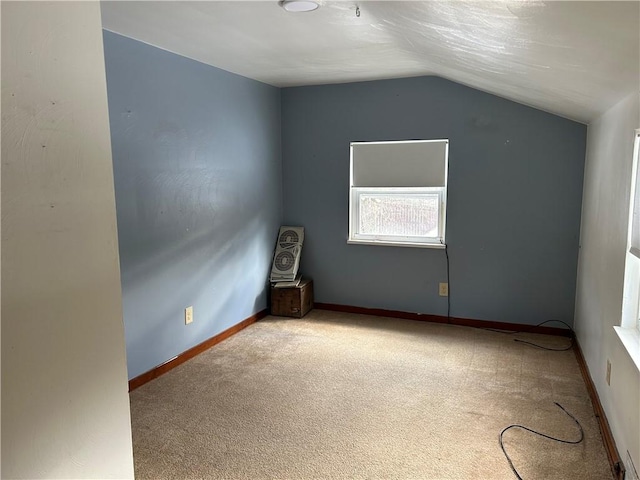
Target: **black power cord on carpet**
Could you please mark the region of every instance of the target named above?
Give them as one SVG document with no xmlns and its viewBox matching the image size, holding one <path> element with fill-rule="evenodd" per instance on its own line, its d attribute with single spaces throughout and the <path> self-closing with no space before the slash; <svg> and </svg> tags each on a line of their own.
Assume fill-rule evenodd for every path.
<svg viewBox="0 0 640 480">
<path fill-rule="evenodd" d="M 515 342 L 526 344 L 538 348 L 549 351 L 566 351 L 573 348 L 575 333 L 571 326 L 563 321 L 555 319 L 551 319 L 542 322 L 536 325 L 528 326 L 530 327 L 519 331 L 509 331 L 490 328 L 484 328 L 484 330 L 508 334 L 525 333 L 529 332 L 535 328 L 550 323 L 560 323 L 566 326 L 570 331 L 570 342 L 566 347 L 558 348 L 547 347 L 539 344 L 519 339 L 514 339 Z M 440 242 L 444 247 L 446 257 L 447 277 L 447 320 L 450 325 L 451 322 L 451 301 L 450 296 L 451 292 L 450 273 L 450 259 L 448 249 L 448 245 L 441 240 Z"/>
<path fill-rule="evenodd" d="M 580 444 L 584 439 L 584 431 L 579 421 L 561 405 L 557 402 L 553 402 L 574 421 L 580 430 L 580 438 L 577 440 L 567 440 L 554 437 L 537 431 L 525 426 L 517 424 L 513 424 L 506 427 L 499 433 L 499 441 L 502 451 L 505 456 L 512 471 L 518 480 L 523 480 L 514 465 L 504 446 L 503 439 L 504 433 L 513 428 L 519 428 L 545 438 L 558 442 L 568 444 Z M 552 348 L 516 338 L 514 341 L 545 350 L 552 351 L 565 351 L 571 349 L 573 346 L 575 335 L 573 328 L 565 322 L 557 319 L 550 319 L 529 327 L 519 331 L 510 331 L 488 328 L 484 328 L 484 330 L 507 334 L 527 333 L 536 328 L 549 323 L 559 323 L 564 325 L 570 330 L 570 342 L 568 346 L 561 348 Z M 451 310 L 450 293 L 451 289 L 450 278 L 450 261 L 447 243 L 441 242 L 444 247 L 446 257 L 448 293 L 447 298 L 447 315 L 448 323 L 451 323 Z"/>
<path fill-rule="evenodd" d="M 523 480 L 523 479 L 515 467 L 512 460 L 506 451 L 503 441 L 503 436 L 506 431 L 513 428 L 520 428 L 539 436 L 558 442 L 568 444 L 580 444 L 584 439 L 584 433 L 583 428 L 579 421 L 561 405 L 557 402 L 553 402 L 562 410 L 576 423 L 580 430 L 580 438 L 577 440 L 567 440 L 554 437 L 537 431 L 525 426 L 517 424 L 513 424 L 508 426 L 501 431 L 499 435 L 499 440 L 500 446 L 508 462 L 511 469 L 518 480 Z"/>
<path fill-rule="evenodd" d="M 498 333 L 508 334 L 527 333 L 537 327 L 539 327 L 548 323 L 560 323 L 566 326 L 570 332 L 570 341 L 568 346 L 560 348 L 553 348 L 527 341 L 519 339 L 514 339 L 515 342 L 521 343 L 545 350 L 552 351 L 566 351 L 572 348 L 574 343 L 575 333 L 571 326 L 563 321 L 555 319 L 551 319 L 529 327 L 520 331 L 511 331 L 489 328 L 483 328 L 486 330 Z"/>
</svg>

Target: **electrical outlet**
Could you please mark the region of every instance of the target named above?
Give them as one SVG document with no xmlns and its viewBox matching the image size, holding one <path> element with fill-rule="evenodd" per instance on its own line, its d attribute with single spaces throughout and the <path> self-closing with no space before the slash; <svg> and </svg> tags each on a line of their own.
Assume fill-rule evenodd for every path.
<svg viewBox="0 0 640 480">
<path fill-rule="evenodd" d="M 606 378 L 607 385 L 610 385 L 611 373 L 611 363 L 608 359 L 607 361 Z"/>
<path fill-rule="evenodd" d="M 449 296 L 448 295 L 448 283 L 439 283 L 439 295 L 445 297 Z"/>
<path fill-rule="evenodd" d="M 190 307 L 185 308 L 185 325 L 189 324 L 193 322 L 193 306 L 188 306 Z"/>
</svg>

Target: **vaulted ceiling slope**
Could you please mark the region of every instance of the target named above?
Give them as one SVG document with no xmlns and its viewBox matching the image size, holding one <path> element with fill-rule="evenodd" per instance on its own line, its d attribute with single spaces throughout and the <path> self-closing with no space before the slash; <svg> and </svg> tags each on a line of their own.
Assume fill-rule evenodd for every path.
<svg viewBox="0 0 640 480">
<path fill-rule="evenodd" d="M 426 75 L 435 75 L 572 119 L 587 123 L 628 93 L 640 90 L 640 5 L 639 1 L 617 2 L 542 1 L 534 0 L 469 2 L 440 0 L 422 2 L 322 1 L 319 10 L 306 13 L 288 13 L 274 1 L 181 2 L 153 1 L 106 1 L 102 3 L 103 25 L 106 29 L 235 73 L 279 87 L 323 84 Z"/>
</svg>

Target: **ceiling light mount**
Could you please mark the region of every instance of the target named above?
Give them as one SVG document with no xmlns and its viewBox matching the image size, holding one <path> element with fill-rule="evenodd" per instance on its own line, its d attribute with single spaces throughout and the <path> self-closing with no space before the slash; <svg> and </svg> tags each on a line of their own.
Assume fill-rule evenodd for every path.
<svg viewBox="0 0 640 480">
<path fill-rule="evenodd" d="M 319 6 L 319 2 L 312 0 L 281 0 L 278 4 L 288 12 L 307 12 L 316 10 Z"/>
</svg>

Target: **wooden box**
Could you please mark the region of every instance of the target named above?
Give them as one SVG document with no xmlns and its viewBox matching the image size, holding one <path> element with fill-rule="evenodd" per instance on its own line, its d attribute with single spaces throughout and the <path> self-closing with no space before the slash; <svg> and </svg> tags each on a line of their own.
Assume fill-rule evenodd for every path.
<svg viewBox="0 0 640 480">
<path fill-rule="evenodd" d="M 302 279 L 301 283 L 297 287 L 285 288 L 271 288 L 271 314 L 277 316 L 283 316 L 301 318 L 313 308 L 313 281 L 309 279 Z"/>
</svg>

